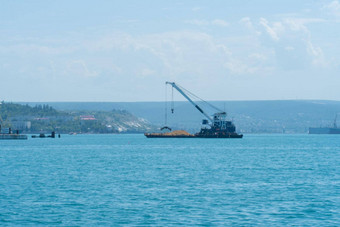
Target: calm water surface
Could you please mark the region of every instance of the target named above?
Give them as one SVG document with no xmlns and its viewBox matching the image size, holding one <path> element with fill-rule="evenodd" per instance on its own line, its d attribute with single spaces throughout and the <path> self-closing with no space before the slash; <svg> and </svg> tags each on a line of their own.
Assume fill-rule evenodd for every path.
<svg viewBox="0 0 340 227">
<path fill-rule="evenodd" d="M 61 139 L 31 139 L 24 141 L 0 141 L 0 225 L 60 225 L 64 226 L 77 225 L 158 225 L 200 225 L 207 226 L 238 225 L 285 226 L 289 225 L 306 226 L 340 226 L 340 135 L 245 135 L 243 139 L 148 139 L 141 135 L 62 135 Z"/>
</svg>

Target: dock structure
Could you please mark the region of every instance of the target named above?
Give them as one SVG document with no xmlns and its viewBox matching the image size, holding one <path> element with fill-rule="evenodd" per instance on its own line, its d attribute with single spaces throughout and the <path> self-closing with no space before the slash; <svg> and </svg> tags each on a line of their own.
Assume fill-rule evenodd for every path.
<svg viewBox="0 0 340 227">
<path fill-rule="evenodd" d="M 0 134 L 0 140 L 4 140 L 15 139 L 27 140 L 27 135 L 19 134 Z"/>
<path fill-rule="evenodd" d="M 27 135 L 19 134 L 19 132 L 20 131 L 16 130 L 16 133 L 13 133 L 11 128 L 8 128 L 8 131 L 6 133 L 2 133 L 1 130 L 2 130 L 1 125 L 0 123 L 0 140 L 18 139 L 25 140 L 27 139 Z"/>
</svg>

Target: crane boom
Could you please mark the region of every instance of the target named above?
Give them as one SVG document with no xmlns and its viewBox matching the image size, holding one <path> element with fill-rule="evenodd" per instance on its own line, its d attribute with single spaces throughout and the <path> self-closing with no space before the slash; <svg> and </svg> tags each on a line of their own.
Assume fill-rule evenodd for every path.
<svg viewBox="0 0 340 227">
<path fill-rule="evenodd" d="M 209 119 L 210 122 L 213 123 L 213 119 L 200 108 L 185 92 L 173 82 L 166 82 L 166 84 L 170 84 L 173 87 L 181 94 L 198 110 L 208 119 Z"/>
</svg>

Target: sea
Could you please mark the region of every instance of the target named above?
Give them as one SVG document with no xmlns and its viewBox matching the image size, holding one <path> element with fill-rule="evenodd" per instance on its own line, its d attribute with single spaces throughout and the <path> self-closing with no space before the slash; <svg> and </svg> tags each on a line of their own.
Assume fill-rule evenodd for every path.
<svg viewBox="0 0 340 227">
<path fill-rule="evenodd" d="M 61 138 L 30 138 L 26 140 L 0 140 L 0 226 L 188 226 L 340 226 L 340 135 L 274 134 L 247 134 L 241 139 L 158 138 L 147 138 L 140 134 L 128 134 L 120 135 L 108 134 L 106 135 L 61 135 Z"/>
</svg>

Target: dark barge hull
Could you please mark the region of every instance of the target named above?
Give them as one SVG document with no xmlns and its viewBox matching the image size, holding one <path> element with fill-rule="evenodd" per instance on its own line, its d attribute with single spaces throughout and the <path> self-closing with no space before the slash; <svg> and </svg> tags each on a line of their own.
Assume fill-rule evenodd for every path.
<svg viewBox="0 0 340 227">
<path fill-rule="evenodd" d="M 321 128 L 309 128 L 309 134 L 340 134 L 340 128 L 323 128 L 319 127 Z"/>
<path fill-rule="evenodd" d="M 243 134 L 238 134 L 234 133 L 236 134 L 232 134 L 218 135 L 195 135 L 196 138 L 243 138 Z"/>
<path fill-rule="evenodd" d="M 193 135 L 166 135 L 158 134 L 148 133 L 143 134 L 148 138 L 195 138 L 195 136 Z"/>
</svg>

